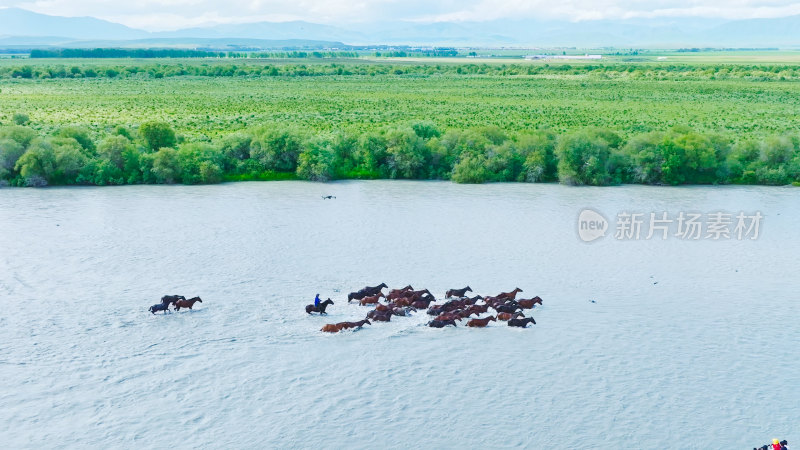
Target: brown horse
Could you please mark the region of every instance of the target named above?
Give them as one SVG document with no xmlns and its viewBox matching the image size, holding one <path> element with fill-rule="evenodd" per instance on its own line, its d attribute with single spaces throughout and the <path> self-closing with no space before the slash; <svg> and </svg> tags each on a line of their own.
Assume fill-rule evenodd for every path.
<svg viewBox="0 0 800 450">
<path fill-rule="evenodd" d="M 341 329 L 360 328 L 364 325 L 367 324 L 371 324 L 370 320 L 365 319 L 360 321 L 354 322 L 342 322 L 335 324 Z"/>
<path fill-rule="evenodd" d="M 521 299 L 517 301 L 522 308 L 527 309 L 532 309 L 536 303 L 537 304 L 542 305 L 542 299 L 538 296 L 537 296 L 530 299 Z"/>
<path fill-rule="evenodd" d="M 411 306 L 412 301 L 410 299 L 404 298 L 399 298 L 394 300 L 390 303 L 398 307 L 402 307 Z"/>
<path fill-rule="evenodd" d="M 473 305 L 466 309 L 471 314 L 479 314 L 486 313 L 489 307 L 488 305 Z"/>
<path fill-rule="evenodd" d="M 188 308 L 190 311 L 196 302 L 198 302 L 202 303 L 202 301 L 200 297 L 194 297 L 194 298 L 187 300 L 178 300 L 175 304 L 175 310 L 178 311 L 182 308 Z"/>
<path fill-rule="evenodd" d="M 342 328 L 338 325 L 340 324 L 327 324 L 322 327 L 320 331 L 325 332 L 334 333 L 339 332 Z"/>
<path fill-rule="evenodd" d="M 463 297 L 466 293 L 467 291 L 472 292 L 472 289 L 468 286 L 462 289 L 451 289 L 446 291 L 446 293 L 445 298 L 454 297 Z"/>
<path fill-rule="evenodd" d="M 411 298 L 412 301 L 417 300 L 425 293 L 431 295 L 428 289 L 418 291 L 410 290 L 394 294 L 394 295 L 391 294 L 385 298 L 389 299 L 387 300 L 392 300 L 400 298 Z"/>
<path fill-rule="evenodd" d="M 379 299 L 381 298 L 385 298 L 384 294 L 380 293 L 378 294 L 373 296 L 361 298 L 360 303 L 362 306 L 371 304 L 375 304 L 379 303 Z"/>
<path fill-rule="evenodd" d="M 400 289 L 393 289 L 389 291 L 389 296 L 396 295 L 409 291 L 413 290 L 413 286 L 409 285 L 405 287 Z"/>
<path fill-rule="evenodd" d="M 467 326 L 470 327 L 486 327 L 490 321 L 496 321 L 496 319 L 493 315 L 483 319 L 471 319 L 471 320 L 467 322 Z"/>
<path fill-rule="evenodd" d="M 422 299 L 414 301 L 409 303 L 409 305 L 417 309 L 425 309 L 429 307 L 430 303 L 434 302 L 433 301 L 433 297 L 429 299 L 423 300 Z"/>
<path fill-rule="evenodd" d="M 520 317 L 524 317 L 524 314 L 521 312 L 513 313 L 515 314 L 509 313 L 501 312 L 497 314 L 497 318 L 498 320 L 507 321 L 511 319 L 515 319 Z"/>
<path fill-rule="evenodd" d="M 394 308 L 390 305 L 386 305 L 379 303 L 375 305 L 375 310 L 381 312 L 390 311 L 388 310 L 392 309 Z"/>
<path fill-rule="evenodd" d="M 497 295 L 496 298 L 499 299 L 505 299 L 514 300 L 516 296 L 518 293 L 523 292 L 521 288 L 516 288 L 510 292 L 505 292 Z"/>
<path fill-rule="evenodd" d="M 460 321 L 462 319 L 460 315 L 452 313 L 443 313 L 439 315 L 433 320 L 441 321 L 456 320 Z"/>
<path fill-rule="evenodd" d="M 386 322 L 390 322 L 393 314 L 393 311 L 378 312 L 373 310 L 371 313 L 374 313 L 371 318 L 375 321 Z"/>
<path fill-rule="evenodd" d="M 477 295 L 473 297 L 464 297 L 465 303 L 469 305 L 473 305 L 474 304 L 479 300 L 485 299 L 482 296 L 478 295 Z"/>
<path fill-rule="evenodd" d="M 319 307 L 316 307 L 312 304 L 310 304 L 305 307 L 305 311 L 309 314 L 313 312 L 317 312 L 321 314 L 327 314 L 326 311 L 327 306 L 335 304 L 329 297 L 328 299 L 320 303 Z"/>
</svg>

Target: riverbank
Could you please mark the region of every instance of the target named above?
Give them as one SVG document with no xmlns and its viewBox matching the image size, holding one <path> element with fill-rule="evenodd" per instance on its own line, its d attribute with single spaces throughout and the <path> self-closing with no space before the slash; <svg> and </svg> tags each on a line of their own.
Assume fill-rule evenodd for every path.
<svg viewBox="0 0 800 450">
<path fill-rule="evenodd" d="M 360 133 L 332 130 L 316 133 L 290 125 L 260 127 L 230 134 L 216 141 L 188 142 L 166 122 L 147 122 L 134 129 L 118 126 L 100 136 L 80 126 L 64 126 L 49 135 L 27 124 L 29 117 L 19 113 L 15 118 L 20 125 L 0 127 L 0 184 L 19 186 L 155 184 L 212 184 L 225 181 L 278 180 L 301 179 L 320 182 L 341 179 L 427 179 L 450 180 L 459 183 L 511 182 L 559 182 L 571 185 L 611 185 L 635 183 L 660 185 L 725 184 L 782 185 L 800 182 L 800 135 L 789 133 L 770 135 L 760 139 L 698 132 L 684 126 L 623 136 L 609 129 L 585 128 L 560 134 L 546 127 L 512 134 L 495 126 L 442 130 L 432 121 L 416 121 L 407 126 L 366 130 Z"/>
</svg>

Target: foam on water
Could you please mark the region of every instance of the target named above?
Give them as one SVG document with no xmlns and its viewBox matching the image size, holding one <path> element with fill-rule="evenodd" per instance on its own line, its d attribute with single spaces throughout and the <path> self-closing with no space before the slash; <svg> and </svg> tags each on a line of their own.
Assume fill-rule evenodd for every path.
<svg viewBox="0 0 800 450">
<path fill-rule="evenodd" d="M 796 189 L 749 187 L 655 188 L 651 187 L 591 188 L 513 184 L 462 186 L 447 183 L 374 181 L 313 184 L 298 182 L 243 183 L 196 187 L 172 186 L 0 190 L 0 372 L 0 440 L 4 447 L 379 447 L 682 448 L 752 448 L 776 436 L 794 443 L 800 438 L 800 339 L 797 264 L 800 211 Z M 318 332 L 323 324 L 363 318 L 368 308 L 346 303 L 346 292 L 376 283 L 429 289 L 436 295 L 469 284 L 477 293 L 492 294 L 521 286 L 524 298 L 540 294 L 546 302 L 532 312 L 538 324 L 523 331 L 492 322 L 486 329 L 424 327 L 429 317 L 424 313 L 333 335 Z M 612 215 L 620 211 L 761 211 L 765 217 L 758 241 L 686 242 L 680 240 L 619 242 L 606 238 L 588 245 L 577 239 L 575 219 L 584 206 Z M 195 310 L 154 316 L 146 310 L 166 293 L 203 297 Z M 327 317 L 307 316 L 303 310 L 317 292 L 336 301 Z"/>
</svg>

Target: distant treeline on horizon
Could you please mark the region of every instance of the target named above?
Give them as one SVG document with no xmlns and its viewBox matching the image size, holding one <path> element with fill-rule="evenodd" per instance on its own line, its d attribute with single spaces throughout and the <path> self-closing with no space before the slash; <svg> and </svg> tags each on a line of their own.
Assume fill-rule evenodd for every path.
<svg viewBox="0 0 800 450">
<path fill-rule="evenodd" d="M 269 51 L 246 49 L 239 51 L 217 51 L 209 49 L 146 49 L 100 48 L 87 49 L 79 48 L 45 49 L 34 49 L 30 51 L 30 58 L 34 59 L 53 58 L 129 58 L 144 59 L 167 58 L 288 58 L 295 59 L 314 58 L 318 59 L 331 58 L 357 58 L 361 56 L 392 57 L 454 57 L 459 56 L 459 52 L 453 48 L 411 49 L 390 49 L 377 51 L 357 50 L 348 51 L 338 50 L 300 49 L 286 47 L 279 50 Z"/>
</svg>

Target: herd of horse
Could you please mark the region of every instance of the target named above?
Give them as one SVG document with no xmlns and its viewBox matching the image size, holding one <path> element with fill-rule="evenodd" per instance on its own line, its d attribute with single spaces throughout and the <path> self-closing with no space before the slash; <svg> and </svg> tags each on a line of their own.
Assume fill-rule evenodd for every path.
<svg viewBox="0 0 800 450">
<path fill-rule="evenodd" d="M 357 301 L 363 306 L 373 306 L 364 319 L 356 322 L 343 322 L 324 325 L 320 331 L 333 333 L 352 328 L 360 328 L 366 324 L 373 324 L 370 320 L 380 322 L 389 322 L 393 316 L 407 316 L 420 310 L 425 310 L 433 318 L 426 325 L 435 328 L 443 328 L 447 326 L 457 326 L 456 322 L 468 319 L 466 327 L 485 327 L 492 321 L 505 321 L 508 326 L 526 328 L 528 324 L 537 324 L 532 317 L 525 317 L 524 311 L 532 309 L 537 305 L 542 305 L 542 299 L 538 296 L 528 299 L 516 299 L 517 294 L 524 292 L 519 288 L 493 296 L 466 296 L 466 292 L 473 292 L 469 286 L 461 289 L 446 290 L 444 303 L 436 304 L 436 300 L 428 289 L 416 290 L 410 285 L 399 289 L 388 290 L 388 294 L 383 294 L 383 289 L 389 289 L 385 282 L 373 287 L 368 286 L 355 292 L 348 294 L 348 302 Z M 306 305 L 306 311 L 309 315 L 314 312 L 326 314 L 326 308 L 335 303 L 329 298 L 318 306 Z M 490 307 L 496 314 L 481 318 L 481 314 L 487 314 Z"/>
<path fill-rule="evenodd" d="M 182 307 L 191 310 L 195 303 L 199 302 L 202 303 L 201 297 L 195 297 L 187 300 L 183 295 L 166 295 L 161 298 L 161 303 L 153 305 L 148 310 L 153 314 L 159 311 L 163 311 L 165 313 L 170 312 L 169 307 L 170 305 L 174 305 L 175 311 L 179 311 Z"/>
</svg>

